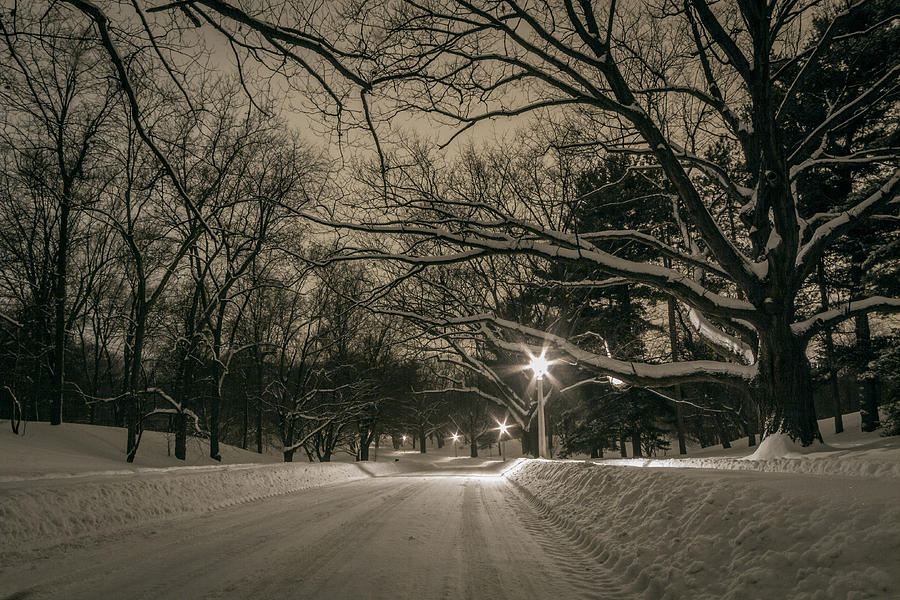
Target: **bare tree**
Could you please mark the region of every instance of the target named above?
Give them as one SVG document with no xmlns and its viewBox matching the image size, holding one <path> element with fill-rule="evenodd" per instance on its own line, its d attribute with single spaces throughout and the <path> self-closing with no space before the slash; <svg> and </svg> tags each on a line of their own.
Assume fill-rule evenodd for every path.
<svg viewBox="0 0 900 600">
<path fill-rule="evenodd" d="M 378 217 L 359 220 L 358 213 L 305 215 L 320 222 L 407 240 L 400 248 L 352 254 L 428 266 L 495 254 L 523 254 L 548 260 L 585 262 L 608 275 L 671 295 L 691 313 L 701 335 L 735 357 L 731 360 L 646 364 L 596 354 L 563 337 L 491 315 L 475 314 L 444 321 L 448 325 L 505 331 L 549 347 L 584 367 L 641 386 L 666 386 L 701 381 L 752 387 L 771 432 L 782 431 L 808 445 L 820 437 L 813 408 L 807 344 L 820 330 L 872 311 L 900 311 L 900 298 L 859 297 L 841 306 L 804 314 L 795 299 L 829 246 L 867 219 L 894 209 L 900 184 L 896 147 L 860 143 L 839 156 L 827 153 L 829 137 L 876 106 L 895 102 L 899 65 L 887 64 L 869 85 L 834 94 L 823 117 L 794 140 L 785 135 L 786 107 L 799 95 L 822 52 L 837 41 L 867 34 L 869 27 L 836 35 L 832 25 L 811 45 L 805 26 L 821 3 L 815 0 L 764 3 L 649 0 L 596 6 L 592 3 L 442 0 L 423 4 L 400 0 L 377 6 L 361 3 L 298 8 L 286 2 L 279 10 L 250 10 L 223 0 L 193 0 L 154 7 L 161 20 L 146 26 L 146 33 L 185 19 L 228 38 L 240 60 L 256 59 L 278 76 L 302 84 L 312 104 L 338 116 L 343 124 L 367 126 L 375 137 L 383 183 L 371 191 Z M 491 119 L 534 115 L 569 124 L 558 145 L 642 156 L 646 169 L 662 173 L 674 207 L 671 219 L 685 232 L 680 241 L 664 241 L 639 230 L 578 232 L 556 227 L 543 213 L 477 202 L 441 188 L 423 196 L 408 193 L 402 184 L 404 164 L 385 150 L 379 124 L 405 111 L 424 113 L 464 133 Z M 834 163 L 868 172 L 855 180 L 844 205 L 823 213 L 804 215 L 794 185 L 799 176 Z M 597 239 L 620 239 L 654 248 L 673 263 L 626 261 L 597 248 Z M 104 27 L 108 17 L 87 1 L 70 2 L 92 16 L 113 59 L 115 42 Z M 723 140 L 735 146 L 738 168 L 729 170 L 709 158 L 712 147 Z M 834 24 L 850 18 L 865 0 L 829 17 Z M 485 330 L 492 343 L 511 349 L 522 347 Z M 892 27 L 890 18 L 872 27 Z"/>
<path fill-rule="evenodd" d="M 75 222 L 91 195 L 90 187 L 97 187 L 98 152 L 103 146 L 98 140 L 102 135 L 118 92 L 107 78 L 107 62 L 94 43 L 82 34 L 89 25 L 82 19 L 68 20 L 64 11 L 52 9 L 41 12 L 25 5 L 22 10 L 0 13 L 1 57 L 5 66 L 0 101 L 6 109 L 2 132 L 4 145 L 16 150 L 20 182 L 53 204 L 43 226 L 53 233 L 53 245 L 44 249 L 53 254 L 51 289 L 53 309 L 53 334 L 51 367 L 53 376 L 52 403 L 49 416 L 52 424 L 62 423 L 66 379 L 65 364 L 68 327 L 72 324 L 72 298 L 68 297 L 70 280 L 68 270 L 71 258 Z"/>
</svg>

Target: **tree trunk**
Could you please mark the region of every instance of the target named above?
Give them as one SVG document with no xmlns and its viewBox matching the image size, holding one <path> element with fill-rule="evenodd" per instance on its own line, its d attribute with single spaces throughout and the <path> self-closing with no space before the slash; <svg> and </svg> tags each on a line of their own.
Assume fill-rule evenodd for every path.
<svg viewBox="0 0 900 600">
<path fill-rule="evenodd" d="M 177 459 L 184 460 L 186 459 L 186 414 L 181 410 L 176 417 L 175 446 L 175 455 Z"/>
<path fill-rule="evenodd" d="M 731 449 L 730 436 L 727 429 L 722 421 L 721 417 L 717 414 L 715 418 L 716 427 L 719 438 L 722 445 L 723 449 Z"/>
<path fill-rule="evenodd" d="M 258 455 L 263 453 L 263 433 L 262 429 L 263 405 L 262 374 L 262 358 L 260 358 L 257 367 L 257 391 L 256 414 L 256 446 Z"/>
<path fill-rule="evenodd" d="M 877 379 L 869 374 L 862 376 L 860 386 L 860 399 L 861 429 L 865 432 L 874 431 L 880 427 L 880 421 L 878 410 L 880 391 Z M 868 315 L 862 315 L 855 318 L 856 343 L 863 361 L 867 363 L 872 358 L 871 337 Z"/>
<path fill-rule="evenodd" d="M 639 431 L 635 430 L 632 434 L 632 444 L 633 458 L 642 457 L 641 440 L 641 435 Z"/>
<path fill-rule="evenodd" d="M 214 460 L 222 460 L 222 457 L 219 453 L 219 400 L 214 393 L 213 397 L 209 399 L 209 457 Z"/>
<path fill-rule="evenodd" d="M 627 437 L 623 431 L 620 435 L 619 445 L 620 451 L 620 456 L 623 458 L 627 458 L 627 447 L 626 449 Z"/>
<path fill-rule="evenodd" d="M 803 346 L 786 325 L 761 332 L 760 339 L 759 376 L 755 390 L 758 404 L 768 416 L 764 434 L 784 433 L 805 446 L 810 446 L 815 440 L 822 441 L 818 426 L 812 392 L 811 369 Z"/>
<path fill-rule="evenodd" d="M 245 450 L 248 448 L 249 442 L 249 397 L 245 394 L 243 406 L 242 423 L 242 443 L 241 448 Z"/>
<path fill-rule="evenodd" d="M 56 260 L 56 277 L 54 283 L 55 321 L 54 333 L 55 337 L 54 354 L 54 385 L 50 419 L 51 425 L 58 425 L 62 423 L 62 417 L 65 381 L 65 356 L 66 334 L 65 330 L 66 320 L 65 309 L 67 294 L 68 225 L 70 208 L 68 190 L 64 190 L 60 210 L 58 245 Z"/>
<path fill-rule="evenodd" d="M 221 390 L 219 383 L 222 376 L 222 368 L 220 360 L 216 360 L 214 366 L 213 370 L 214 382 L 213 380 L 214 390 L 210 397 L 209 425 L 210 445 L 210 451 L 209 456 L 214 460 L 221 461 L 219 442 L 219 432 L 220 410 L 221 400 L 220 396 Z M 214 348 L 216 357 L 220 356 L 221 347 L 217 342 Z"/>
<path fill-rule="evenodd" d="M 749 390 L 745 390 L 744 404 L 746 417 L 746 430 L 748 438 L 748 446 L 753 448 L 757 443 L 756 436 L 758 432 L 758 413 L 751 397 Z"/>
<path fill-rule="evenodd" d="M 880 426 L 878 411 L 878 391 L 877 381 L 873 378 L 863 376 L 860 385 L 859 406 L 861 417 L 861 429 L 865 432 L 873 431 Z M 863 264 L 867 257 L 867 248 L 860 242 L 851 256 L 850 277 L 850 300 L 859 300 L 865 296 Z M 864 314 L 854 317 L 855 333 L 857 350 L 861 363 L 859 367 L 862 371 L 866 371 L 866 366 L 872 358 L 871 341 L 871 334 L 868 315 Z"/>
<path fill-rule="evenodd" d="M 824 332 L 825 360 L 826 366 L 829 376 L 831 391 L 834 416 L 834 425 L 836 434 L 843 432 L 842 414 L 837 376 L 837 372 L 834 365 L 834 348 L 832 331 L 829 326 Z M 830 304 L 827 292 L 825 272 L 824 260 L 820 260 L 817 265 L 817 283 L 819 287 L 822 309 L 823 311 L 828 310 Z"/>
<path fill-rule="evenodd" d="M 426 452 L 426 434 L 424 426 L 419 426 L 419 432 L 420 453 L 425 454 Z"/>
<path fill-rule="evenodd" d="M 288 422 L 288 420 L 286 416 L 282 414 L 281 419 L 281 434 L 284 462 L 292 462 L 296 449 L 286 450 L 293 445 L 294 441 L 294 431 L 293 424 Z M 312 462 L 312 457 L 310 456 L 310 462 Z"/>
<path fill-rule="evenodd" d="M 138 412 L 137 399 L 134 394 L 129 394 L 125 399 L 126 404 L 125 409 L 127 434 L 126 449 L 126 461 L 132 464 L 136 456 L 138 435 L 138 421 L 137 414 Z"/>
<path fill-rule="evenodd" d="M 684 421 L 682 405 L 682 392 L 680 384 L 674 387 L 674 396 L 675 422 L 680 455 L 687 455 L 684 428 Z M 677 332 L 675 320 L 675 299 L 671 297 L 668 300 L 668 319 L 671 353 L 671 358 L 674 363 L 678 360 L 678 347 Z"/>
<path fill-rule="evenodd" d="M 140 438 L 140 424 L 139 419 L 140 405 L 137 394 L 140 375 L 145 328 L 146 315 L 142 303 L 139 303 L 136 312 L 136 320 L 131 353 L 131 357 L 126 375 L 127 379 L 126 412 L 127 440 L 127 448 L 126 461 L 131 464 L 135 458 Z"/>
<path fill-rule="evenodd" d="M 473 458 L 477 458 L 478 456 L 478 447 L 477 443 L 473 440 L 470 444 L 470 457 Z"/>
</svg>

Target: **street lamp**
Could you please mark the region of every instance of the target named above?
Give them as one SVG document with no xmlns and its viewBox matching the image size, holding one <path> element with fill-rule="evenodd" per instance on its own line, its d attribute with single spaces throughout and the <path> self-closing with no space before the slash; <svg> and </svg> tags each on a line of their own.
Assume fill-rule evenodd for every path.
<svg viewBox="0 0 900 600">
<path fill-rule="evenodd" d="M 505 462 L 506 458 L 504 450 L 504 437 L 508 432 L 509 427 L 506 422 L 506 420 L 501 423 L 497 421 L 499 426 L 498 428 L 499 432 L 498 441 L 499 450 L 500 450 L 501 459 Z"/>
<path fill-rule="evenodd" d="M 459 434 L 457 433 L 456 433 L 452 435 L 452 437 L 454 445 L 454 458 L 458 457 L 458 448 L 457 443 L 460 438 Z"/>
<path fill-rule="evenodd" d="M 544 409 L 543 379 L 546 374 L 548 374 L 550 363 L 545 357 L 545 351 L 542 351 L 541 355 L 537 357 L 532 357 L 529 367 L 533 372 L 538 384 L 538 453 L 540 458 L 548 458 Z"/>
</svg>

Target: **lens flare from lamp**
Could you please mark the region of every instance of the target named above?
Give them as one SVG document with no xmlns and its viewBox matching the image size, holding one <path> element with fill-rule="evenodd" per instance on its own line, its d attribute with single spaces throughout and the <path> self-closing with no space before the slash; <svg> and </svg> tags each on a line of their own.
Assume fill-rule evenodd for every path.
<svg viewBox="0 0 900 600">
<path fill-rule="evenodd" d="M 532 357 L 529 367 L 534 373 L 535 378 L 541 380 L 548 373 L 550 362 L 546 360 L 544 353 L 542 352 L 540 356 L 536 357 Z"/>
</svg>

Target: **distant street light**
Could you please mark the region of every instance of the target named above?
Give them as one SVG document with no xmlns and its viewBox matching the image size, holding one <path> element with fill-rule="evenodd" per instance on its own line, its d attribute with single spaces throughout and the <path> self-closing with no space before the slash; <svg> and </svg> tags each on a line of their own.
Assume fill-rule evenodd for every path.
<svg viewBox="0 0 900 600">
<path fill-rule="evenodd" d="M 544 405 L 543 382 L 544 376 L 548 374 L 550 363 L 545 357 L 545 351 L 543 351 L 539 357 L 532 357 L 529 367 L 533 372 L 538 384 L 538 453 L 540 458 L 548 458 Z"/>
<path fill-rule="evenodd" d="M 458 449 L 457 442 L 459 441 L 460 437 L 458 433 L 456 433 L 452 435 L 452 437 L 454 445 L 454 457 L 458 457 Z"/>
<path fill-rule="evenodd" d="M 499 427 L 497 428 L 499 431 L 498 441 L 498 445 L 500 452 L 501 458 L 505 463 L 506 457 L 504 450 L 504 442 L 505 444 L 504 435 L 508 434 L 509 427 L 506 422 L 506 420 L 501 423 L 497 420 Z"/>
</svg>

